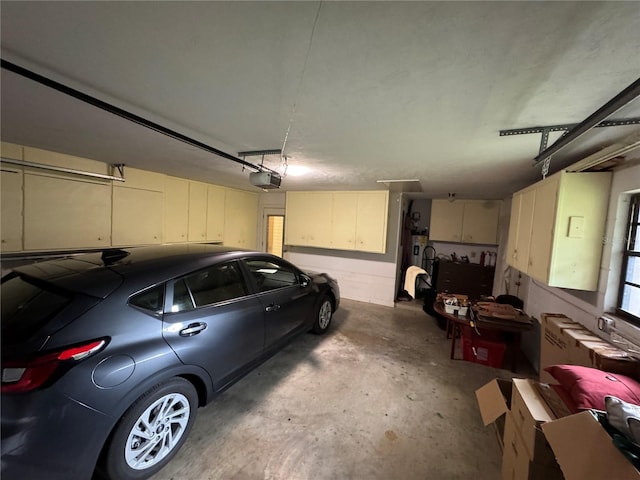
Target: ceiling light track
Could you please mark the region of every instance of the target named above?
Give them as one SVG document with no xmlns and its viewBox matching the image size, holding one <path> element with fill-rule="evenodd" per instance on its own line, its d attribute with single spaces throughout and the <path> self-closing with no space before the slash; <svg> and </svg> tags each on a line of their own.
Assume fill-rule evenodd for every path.
<svg viewBox="0 0 640 480">
<path fill-rule="evenodd" d="M 4 59 L 0 59 L 0 67 L 65 94 L 96 107 L 142 126 L 177 140 L 205 151 L 234 162 L 257 172 L 267 171 L 277 173 L 266 167 L 253 164 L 194 139 L 147 119 L 75 89 L 29 70 Z"/>
</svg>

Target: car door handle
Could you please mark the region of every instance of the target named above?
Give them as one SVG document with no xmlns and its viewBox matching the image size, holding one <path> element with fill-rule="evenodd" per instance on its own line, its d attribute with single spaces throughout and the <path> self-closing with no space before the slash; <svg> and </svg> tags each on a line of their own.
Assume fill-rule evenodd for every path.
<svg viewBox="0 0 640 480">
<path fill-rule="evenodd" d="M 207 328 L 207 323 L 192 323 L 185 328 L 179 331 L 179 335 L 184 337 L 188 337 L 196 335 Z"/>
<path fill-rule="evenodd" d="M 280 305 L 276 304 L 269 304 L 265 309 L 266 312 L 270 312 L 279 310 L 280 309 Z"/>
</svg>

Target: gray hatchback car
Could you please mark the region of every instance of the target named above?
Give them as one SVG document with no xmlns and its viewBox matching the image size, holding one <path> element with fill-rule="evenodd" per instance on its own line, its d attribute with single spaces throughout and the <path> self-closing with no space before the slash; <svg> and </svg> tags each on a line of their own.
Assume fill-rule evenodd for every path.
<svg viewBox="0 0 640 480">
<path fill-rule="evenodd" d="M 216 395 L 282 347 L 297 334 L 309 330 L 321 334 L 327 330 L 340 301 L 338 285 L 329 275 L 305 273 L 286 261 L 272 255 L 208 245 L 177 245 L 108 250 L 18 267 L 3 278 L 1 294 L 2 350 L 1 472 L 3 479 L 88 479 L 92 476 L 122 480 L 148 478 L 163 467 L 183 444 L 193 424 L 197 408 L 209 402 Z"/>
</svg>

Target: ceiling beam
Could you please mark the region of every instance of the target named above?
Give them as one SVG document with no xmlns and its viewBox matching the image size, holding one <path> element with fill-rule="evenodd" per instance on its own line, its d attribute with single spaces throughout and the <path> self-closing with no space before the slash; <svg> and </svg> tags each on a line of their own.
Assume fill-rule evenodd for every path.
<svg viewBox="0 0 640 480">
<path fill-rule="evenodd" d="M 534 159 L 534 166 L 561 150 L 612 115 L 617 111 L 635 99 L 640 95 L 640 78 L 639 78 L 582 122 L 576 125 L 549 147 L 540 152 Z"/>
</svg>

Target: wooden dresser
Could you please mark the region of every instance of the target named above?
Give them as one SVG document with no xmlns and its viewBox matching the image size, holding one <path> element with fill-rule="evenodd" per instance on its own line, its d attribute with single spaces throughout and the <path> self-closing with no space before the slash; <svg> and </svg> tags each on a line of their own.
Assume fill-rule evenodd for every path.
<svg viewBox="0 0 640 480">
<path fill-rule="evenodd" d="M 434 275 L 436 282 L 436 288 L 437 292 L 442 292 L 462 294 L 467 294 L 470 300 L 475 300 L 482 296 L 488 296 L 492 295 L 495 267 L 480 266 L 479 264 L 469 263 L 461 263 L 441 260 L 434 265 Z"/>
</svg>

